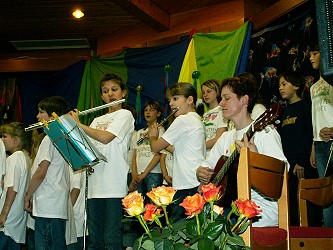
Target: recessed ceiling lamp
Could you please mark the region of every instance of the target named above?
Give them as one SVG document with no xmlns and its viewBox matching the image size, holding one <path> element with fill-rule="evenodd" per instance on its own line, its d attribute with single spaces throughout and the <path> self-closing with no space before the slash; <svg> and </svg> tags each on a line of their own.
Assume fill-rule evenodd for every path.
<svg viewBox="0 0 333 250">
<path fill-rule="evenodd" d="M 84 13 L 80 10 L 75 10 L 72 14 L 74 17 L 79 19 L 80 18 L 84 16 Z"/>
</svg>

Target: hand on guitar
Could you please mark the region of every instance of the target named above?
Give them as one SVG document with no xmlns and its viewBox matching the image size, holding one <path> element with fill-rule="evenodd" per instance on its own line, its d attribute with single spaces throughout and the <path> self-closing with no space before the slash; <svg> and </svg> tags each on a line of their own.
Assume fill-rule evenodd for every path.
<svg viewBox="0 0 333 250">
<path fill-rule="evenodd" d="M 197 168 L 196 175 L 198 180 L 201 184 L 206 185 L 209 183 L 211 178 L 214 173 L 214 170 L 208 167 L 205 167 L 201 166 Z"/>
<path fill-rule="evenodd" d="M 248 137 L 246 133 L 244 133 L 243 139 L 242 141 L 238 140 L 236 140 L 236 146 L 238 151 L 240 151 L 240 149 L 244 147 L 248 147 L 250 150 L 250 151 L 258 153 L 258 150 L 255 144 L 254 143 L 254 138 L 253 136 L 249 142 Z"/>
</svg>

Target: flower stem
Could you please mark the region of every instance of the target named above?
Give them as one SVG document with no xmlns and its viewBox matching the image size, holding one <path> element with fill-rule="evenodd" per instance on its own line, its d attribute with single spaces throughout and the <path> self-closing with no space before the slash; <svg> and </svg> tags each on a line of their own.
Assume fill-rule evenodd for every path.
<svg viewBox="0 0 333 250">
<path fill-rule="evenodd" d="M 231 231 L 234 232 L 234 230 L 238 228 L 240 224 L 242 224 L 246 219 L 247 221 L 247 217 L 243 215 L 241 215 L 241 217 L 237 220 L 236 224 L 232 227 Z"/>
<path fill-rule="evenodd" d="M 197 227 L 198 235 L 201 235 L 200 224 L 198 214 L 196 214 L 195 217 L 196 217 Z"/>
<path fill-rule="evenodd" d="M 163 206 L 162 207 L 164 214 L 167 226 L 168 226 L 169 232 L 171 232 L 169 220 L 168 215 L 166 210 L 166 206 L 161 205 Z"/>
<path fill-rule="evenodd" d="M 214 211 L 213 210 L 214 202 L 212 202 L 214 201 L 210 202 L 211 213 L 210 211 L 211 215 L 211 222 L 213 222 L 214 218 Z"/>
<path fill-rule="evenodd" d="M 147 224 L 143 218 L 142 215 L 137 215 L 139 216 L 136 216 L 142 226 L 145 230 L 145 231 L 150 238 L 152 238 L 152 236 Z"/>
</svg>

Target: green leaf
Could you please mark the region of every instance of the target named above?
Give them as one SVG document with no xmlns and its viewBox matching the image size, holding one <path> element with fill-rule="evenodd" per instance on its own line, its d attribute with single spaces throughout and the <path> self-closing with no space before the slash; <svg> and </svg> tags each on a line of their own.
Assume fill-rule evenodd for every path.
<svg viewBox="0 0 333 250">
<path fill-rule="evenodd" d="M 186 246 L 184 246 L 184 245 L 180 243 L 176 243 L 174 246 L 174 250 L 189 250 L 190 248 Z"/>
<path fill-rule="evenodd" d="M 241 234 L 246 231 L 246 230 L 250 223 L 251 222 L 247 221 L 243 224 L 242 225 L 237 231 L 238 236 L 240 234 Z"/>
<path fill-rule="evenodd" d="M 204 231 L 203 235 L 209 239 L 211 240 L 215 240 L 220 234 L 222 230 L 223 226 L 224 225 L 216 222 L 213 223 L 210 223 Z"/>
<path fill-rule="evenodd" d="M 165 239 L 161 240 L 154 240 L 154 249 L 157 250 L 172 250 L 173 246 L 173 242 L 169 240 Z"/>
<path fill-rule="evenodd" d="M 189 223 L 191 223 L 193 219 L 191 220 L 182 220 L 178 221 L 174 224 L 173 224 L 172 228 L 173 226 L 173 231 L 175 232 L 182 231 L 180 230 L 186 229 L 186 225 Z"/>
<path fill-rule="evenodd" d="M 205 238 L 201 238 L 200 240 L 199 238 L 198 245 L 198 249 L 201 250 L 214 250 L 215 248 L 214 242 L 212 240 Z"/>
<path fill-rule="evenodd" d="M 232 237 L 228 237 L 227 243 L 231 245 L 245 246 L 243 245 L 245 245 L 243 239 L 239 236 L 235 234 L 234 233 Z"/>
<path fill-rule="evenodd" d="M 195 244 L 200 238 L 201 238 L 203 237 L 198 235 L 190 239 L 190 241 L 188 243 L 191 245 Z"/>
<path fill-rule="evenodd" d="M 143 242 L 142 247 L 143 248 L 148 250 L 153 249 L 154 249 L 154 242 L 151 240 L 147 240 Z"/>
<path fill-rule="evenodd" d="M 195 220 L 192 220 L 191 222 L 186 225 L 186 232 L 190 235 L 194 236 L 198 234 L 197 230 L 197 226 Z"/>
</svg>

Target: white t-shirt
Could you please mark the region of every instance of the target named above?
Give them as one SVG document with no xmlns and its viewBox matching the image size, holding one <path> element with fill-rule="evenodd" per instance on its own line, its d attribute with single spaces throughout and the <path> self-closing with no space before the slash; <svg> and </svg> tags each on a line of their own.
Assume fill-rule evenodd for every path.
<svg viewBox="0 0 333 250">
<path fill-rule="evenodd" d="M 161 137 L 174 147 L 173 158 L 174 158 L 172 178 L 173 176 L 173 189 L 180 190 L 193 188 L 200 185 L 196 177 L 196 170 L 201 164 L 204 159 L 205 153 L 205 131 L 199 115 L 195 112 L 190 112 L 186 114 L 178 116 L 162 136 Z"/>
<path fill-rule="evenodd" d="M 235 129 L 224 132 L 212 149 L 210 155 L 202 164 L 202 166 L 207 167 L 214 168 L 221 155 L 230 156 L 235 149 L 236 151 L 236 147 L 235 143 L 236 139 L 241 140 L 245 132 L 249 129 L 250 125 L 239 131 Z M 263 130 L 255 133 L 254 138 L 254 142 L 260 154 L 268 155 L 287 162 L 287 160 L 283 153 L 280 135 L 278 133 L 275 129 L 270 126 L 268 126 Z M 260 214 L 261 218 L 253 225 L 257 227 L 274 226 L 278 226 L 278 207 L 277 202 L 262 195 L 252 189 L 251 192 L 251 200 L 257 204 L 263 210 Z M 289 170 L 289 163 L 288 168 Z"/>
<path fill-rule="evenodd" d="M 129 169 L 127 162 L 129 144 L 130 142 L 131 136 L 134 130 L 134 119 L 131 112 L 128 110 L 123 109 L 103 115 L 94 119 L 90 126 L 95 129 L 102 130 L 110 132 L 117 137 L 107 144 L 104 144 L 91 138 L 92 142 L 101 153 L 107 158 L 107 162 L 102 161 L 94 166 L 94 172 L 88 178 L 88 198 L 124 198 L 127 194 L 127 176 Z"/>
<path fill-rule="evenodd" d="M 214 138 L 215 138 L 217 130 L 220 128 L 227 128 L 228 124 L 226 120 L 224 120 L 221 108 L 222 107 L 218 106 L 206 112 L 203 116 L 203 123 L 205 127 L 206 139 L 206 141 L 210 140 Z M 208 156 L 211 149 L 206 149 L 206 157 Z"/>
<path fill-rule="evenodd" d="M 2 176 L 5 175 L 6 165 L 6 156 L 5 147 L 3 142 L 1 138 L 0 141 L 0 196 L 2 192 Z"/>
<path fill-rule="evenodd" d="M 46 135 L 43 139 L 39 147 L 32 169 L 32 176 L 36 171 L 40 163 L 44 160 L 48 161 L 50 163 L 45 177 L 43 181 L 33 195 L 33 215 L 38 217 L 67 219 L 67 214 L 69 194 L 69 185 L 70 183 L 68 163 L 64 159 L 60 153 L 50 140 L 49 136 Z"/>
<path fill-rule="evenodd" d="M 151 149 L 149 140 L 145 140 L 139 145 L 135 144 L 134 148 L 136 151 L 136 159 L 137 173 L 140 174 L 145 170 L 154 157 L 155 154 Z M 136 141 L 143 137 L 147 134 L 148 130 L 148 128 L 146 129 L 142 128 L 137 132 L 136 137 Z M 149 172 L 154 173 L 161 173 L 160 163 L 159 163 Z M 165 132 L 165 128 L 161 127 L 159 129 L 159 137 Z"/>
<path fill-rule="evenodd" d="M 10 237 L 17 243 L 25 243 L 26 233 L 26 229 L 27 213 L 24 209 L 24 196 L 28 186 L 28 180 L 30 179 L 29 172 L 31 161 L 27 153 L 25 153 L 22 151 L 16 151 L 6 159 L 6 174 L 4 178 L 4 188 L 3 193 L 0 200 L 0 212 L 4 205 L 6 198 L 7 191 L 9 187 L 13 187 L 13 190 L 17 193 L 15 198 L 13 202 L 5 223 L 4 227 L 0 229 L 6 235 Z"/>
<path fill-rule="evenodd" d="M 166 167 L 168 175 L 172 177 L 173 171 L 173 163 L 174 159 L 173 158 L 173 154 L 170 152 L 164 149 L 161 152 L 161 154 L 165 154 L 166 155 L 165 162 Z M 163 184 L 166 185 L 168 185 L 168 183 L 164 180 L 163 179 Z"/>
<path fill-rule="evenodd" d="M 329 84 L 321 77 L 316 83 L 311 86 L 310 91 L 312 103 L 312 117 L 313 133 L 314 141 L 322 141 L 322 139 L 319 135 L 321 129 L 325 127 L 333 127 L 333 87 Z"/>
<path fill-rule="evenodd" d="M 85 193 L 86 181 L 85 177 L 86 175 L 86 171 L 87 170 L 83 169 L 74 172 L 70 170 L 70 190 L 72 191 L 73 188 L 79 189 L 80 191 L 79 195 L 77 199 L 73 208 L 77 237 L 83 237 L 84 233 L 84 229 L 85 207 Z"/>
</svg>

